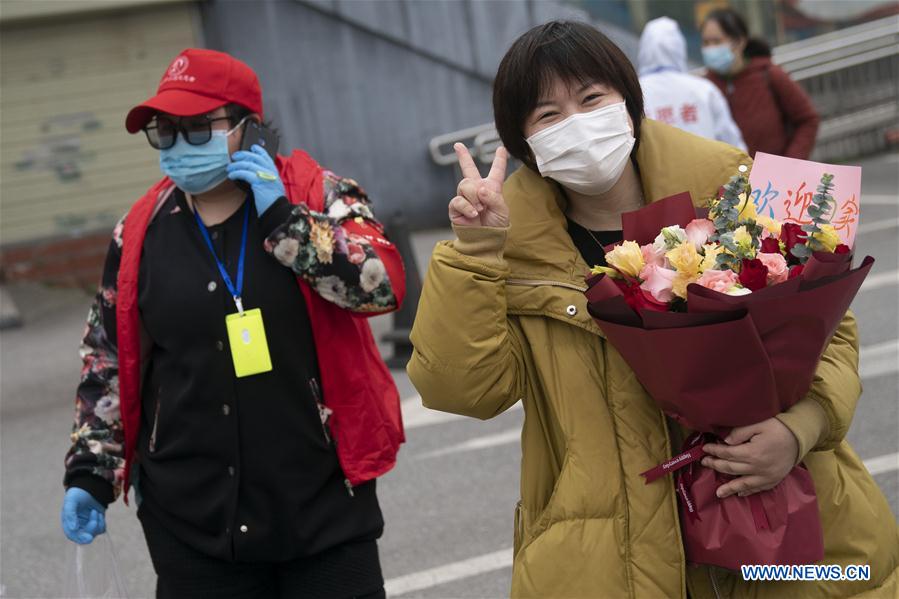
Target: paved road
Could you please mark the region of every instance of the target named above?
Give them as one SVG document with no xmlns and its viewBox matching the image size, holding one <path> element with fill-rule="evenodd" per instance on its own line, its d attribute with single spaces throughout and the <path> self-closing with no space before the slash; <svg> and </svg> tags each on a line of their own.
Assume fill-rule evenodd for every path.
<svg viewBox="0 0 899 599">
<path fill-rule="evenodd" d="M 388 528 L 380 546 L 390 594 L 408 597 L 507 597 L 510 573 L 513 509 L 518 497 L 519 433 L 523 413 L 518 408 L 486 423 L 423 410 L 404 372 L 395 375 L 405 401 L 408 440 L 395 470 L 383 478 L 378 488 Z M 66 565 L 73 556 L 59 529 L 58 512 L 62 494 L 61 473 L 72 409 L 73 391 L 79 369 L 76 346 L 89 300 L 78 292 L 24 286 L 10 289 L 27 323 L 23 329 L 4 333 L 0 342 L 0 397 L 0 582 L 7 597 L 63 597 Z M 878 257 L 869 285 L 854 303 L 861 327 L 865 389 L 849 436 L 859 454 L 879 473 L 875 478 L 889 499 L 894 512 L 899 514 L 899 434 L 899 313 L 899 234 L 899 153 L 864 161 L 863 229 L 858 242 L 859 253 Z M 108 522 L 130 597 L 151 597 L 154 578 L 134 511 L 117 502 L 109 511 Z M 421 269 L 433 244 L 444 232 L 416 237 Z M 382 330 L 390 324 L 383 318 L 374 325 Z"/>
</svg>

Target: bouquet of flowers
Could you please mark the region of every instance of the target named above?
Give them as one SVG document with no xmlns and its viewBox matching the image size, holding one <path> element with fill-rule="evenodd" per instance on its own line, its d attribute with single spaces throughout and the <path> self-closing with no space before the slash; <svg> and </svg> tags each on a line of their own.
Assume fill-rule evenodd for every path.
<svg viewBox="0 0 899 599">
<path fill-rule="evenodd" d="M 683 535 L 688 561 L 736 569 L 743 564 L 799 564 L 816 562 L 823 557 L 823 543 L 813 483 L 806 469 L 800 464 L 776 488 L 744 497 L 716 498 L 715 489 L 731 477 L 701 466 L 702 445 L 724 435 L 732 428 L 761 422 L 790 408 L 809 392 L 819 360 L 874 262 L 868 256 L 856 270 L 851 268 L 852 253 L 829 223 L 828 215 L 833 213 L 832 176 L 824 175 L 808 211 L 810 225 L 785 224 L 755 212 L 744 165 L 706 209 L 697 210 L 686 192 L 622 216 L 624 242 L 606 250 L 607 266 L 596 267 L 587 281 L 588 309 L 614 347 L 627 362 L 648 393 L 670 417 L 695 432 L 684 444 L 683 453 L 644 473 L 648 483 L 673 471 L 682 515 Z M 729 366 L 709 372 L 708 350 L 713 347 Z"/>
</svg>

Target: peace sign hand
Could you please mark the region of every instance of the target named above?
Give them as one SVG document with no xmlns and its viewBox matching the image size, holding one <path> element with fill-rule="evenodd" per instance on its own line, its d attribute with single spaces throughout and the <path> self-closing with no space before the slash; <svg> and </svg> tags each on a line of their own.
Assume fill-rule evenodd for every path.
<svg viewBox="0 0 899 599">
<path fill-rule="evenodd" d="M 488 176 L 482 178 L 466 146 L 458 142 L 454 147 L 463 176 L 457 188 L 457 195 L 449 202 L 449 217 L 453 225 L 460 226 L 476 226 L 509 227 L 509 209 L 502 195 L 502 186 L 504 181 L 508 155 L 504 147 L 498 148 Z"/>
</svg>

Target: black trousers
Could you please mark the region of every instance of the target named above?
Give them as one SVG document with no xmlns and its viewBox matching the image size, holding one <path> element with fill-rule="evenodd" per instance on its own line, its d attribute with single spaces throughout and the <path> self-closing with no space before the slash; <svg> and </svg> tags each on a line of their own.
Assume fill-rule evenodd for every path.
<svg viewBox="0 0 899 599">
<path fill-rule="evenodd" d="M 179 540 L 170 532 L 146 509 L 141 509 L 139 515 L 157 578 L 156 599 L 275 599 L 384 599 L 385 595 L 376 541 L 369 541 L 342 545 L 317 555 L 280 563 L 239 563 L 220 560 L 201 553 Z"/>
</svg>

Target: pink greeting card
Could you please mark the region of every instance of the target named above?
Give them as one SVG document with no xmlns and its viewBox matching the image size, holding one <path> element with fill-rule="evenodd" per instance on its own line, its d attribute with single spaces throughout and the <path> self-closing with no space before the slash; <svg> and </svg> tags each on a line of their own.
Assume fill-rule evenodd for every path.
<svg viewBox="0 0 899 599">
<path fill-rule="evenodd" d="M 752 197 L 758 213 L 778 220 L 802 225 L 812 223 L 806 212 L 818 187 L 822 174 L 827 173 L 834 175 L 832 195 L 835 201 L 835 207 L 831 217 L 831 223 L 839 234 L 843 243 L 852 248 L 859 221 L 860 213 L 861 166 L 833 165 L 757 152 L 749 178 L 752 190 Z"/>
</svg>

